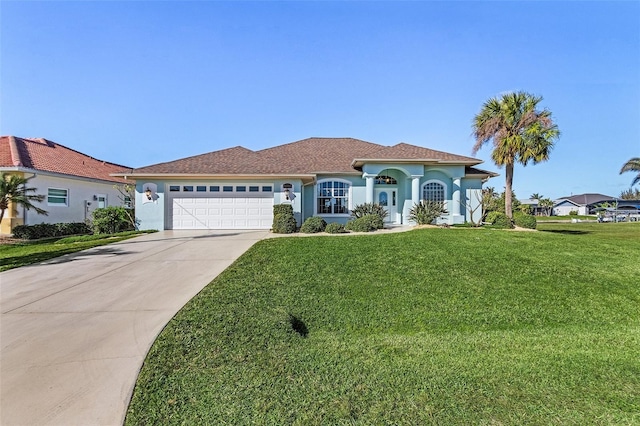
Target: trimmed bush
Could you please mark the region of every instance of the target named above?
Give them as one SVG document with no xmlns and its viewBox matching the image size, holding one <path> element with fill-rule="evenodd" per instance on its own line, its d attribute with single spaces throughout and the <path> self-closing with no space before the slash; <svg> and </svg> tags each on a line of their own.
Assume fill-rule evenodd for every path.
<svg viewBox="0 0 640 426">
<path fill-rule="evenodd" d="M 287 214 L 293 216 L 293 208 L 291 204 L 277 204 L 273 206 L 273 211 L 274 217 L 279 214 Z"/>
<path fill-rule="evenodd" d="M 520 214 L 514 216 L 514 222 L 516 226 L 529 229 L 536 229 L 537 227 L 537 222 L 534 216 L 530 215 Z"/>
<path fill-rule="evenodd" d="M 71 235 L 76 235 L 91 234 L 91 228 L 86 224 L 82 222 L 76 223 L 64 223 L 48 224 L 44 223 L 35 225 L 21 225 L 14 227 L 13 232 L 14 237 L 17 238 L 31 240 L 37 239 Z"/>
<path fill-rule="evenodd" d="M 448 213 L 442 202 L 422 200 L 418 203 L 414 204 L 409 213 L 409 219 L 415 222 L 419 225 L 427 225 L 433 223 L 434 220 L 441 215 Z"/>
<path fill-rule="evenodd" d="M 578 211 L 574 210 L 571 210 L 569 213 L 570 216 L 576 216 L 578 215 Z"/>
<path fill-rule="evenodd" d="M 111 207 L 99 208 L 92 212 L 93 222 L 92 222 L 94 233 L 99 234 L 111 234 L 119 232 L 133 230 L 134 228 L 130 220 L 129 214 L 124 207 L 110 206 Z"/>
<path fill-rule="evenodd" d="M 384 228 L 383 227 L 383 221 L 378 215 L 374 214 L 370 214 L 359 218 L 348 221 L 345 227 L 346 230 L 357 232 L 369 232 Z"/>
<path fill-rule="evenodd" d="M 276 214 L 273 219 L 272 232 L 274 233 L 285 234 L 296 233 L 297 224 L 295 219 L 293 215 L 285 214 Z"/>
<path fill-rule="evenodd" d="M 300 229 L 300 232 L 305 233 L 314 233 L 323 232 L 327 226 L 327 222 L 321 217 L 314 216 L 306 219 Z"/>
<path fill-rule="evenodd" d="M 491 225 L 497 228 L 502 228 L 509 229 L 513 228 L 512 221 L 507 217 L 505 213 L 496 211 L 492 211 L 487 214 L 486 221 L 487 222 L 491 223 Z"/>
<path fill-rule="evenodd" d="M 324 231 L 328 233 L 334 234 L 339 233 L 346 233 L 347 231 L 344 225 L 336 222 L 332 222 L 334 223 L 330 223 L 326 226 Z"/>
<path fill-rule="evenodd" d="M 273 216 L 272 232 L 277 233 L 287 234 L 296 232 L 297 227 L 297 223 L 294 216 L 293 211 L 293 207 L 289 204 L 278 204 L 273 206 L 274 218 Z"/>
<path fill-rule="evenodd" d="M 351 216 L 356 219 L 363 217 L 367 215 L 376 215 L 380 217 L 383 222 L 388 215 L 388 211 L 384 207 L 379 204 L 375 203 L 363 203 L 365 204 L 356 205 L 351 211 Z"/>
</svg>

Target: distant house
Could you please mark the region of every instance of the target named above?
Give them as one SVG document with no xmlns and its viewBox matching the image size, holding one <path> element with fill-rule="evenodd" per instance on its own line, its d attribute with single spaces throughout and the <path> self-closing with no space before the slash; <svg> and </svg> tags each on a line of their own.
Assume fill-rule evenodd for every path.
<svg viewBox="0 0 640 426">
<path fill-rule="evenodd" d="M 539 205 L 539 200 L 535 199 L 520 199 L 522 200 L 517 200 L 519 201 L 521 205 L 525 205 L 528 206 L 532 215 L 548 215 L 549 213 L 547 208 Z"/>
<path fill-rule="evenodd" d="M 0 226 L 0 233 L 9 235 L 15 226 L 23 224 L 31 225 L 42 223 L 82 222 L 90 218 L 93 210 L 100 207 L 124 205 L 120 192 L 115 189 L 114 185 L 129 182 L 121 177 L 115 177 L 110 174 L 129 171 L 128 167 L 99 160 L 54 142 L 42 138 L 34 139 L 11 136 L 0 136 L 0 172 L 31 178 L 28 185 L 37 189 L 35 193 L 46 196 L 42 202 L 33 204 L 49 212 L 47 216 L 38 214 L 32 210 L 27 211 L 18 206 L 12 206 L 7 210 Z"/>
<path fill-rule="evenodd" d="M 388 211 L 388 224 L 410 224 L 409 210 L 423 199 L 444 203 L 447 212 L 437 219 L 438 223 L 454 224 L 481 220 L 482 183 L 497 174 L 476 168 L 482 160 L 402 143 L 392 146 L 386 146 L 351 138 L 310 138 L 257 151 L 253 151 L 240 146 L 139 168 L 118 175 L 136 180 L 136 215 L 142 229 L 269 229 L 273 223 L 273 204 L 290 204 L 299 226 L 308 217 L 319 216 L 330 222 L 346 223 L 354 206 L 366 203 L 378 203 Z"/>
<path fill-rule="evenodd" d="M 624 210 L 638 210 L 640 207 L 640 201 L 636 200 L 624 200 L 606 195 L 595 193 L 586 193 L 584 194 L 574 195 L 566 197 L 562 197 L 557 200 L 553 208 L 553 214 L 558 216 L 569 215 L 571 211 L 575 211 L 580 215 L 596 215 L 596 210 L 602 203 L 607 203 L 613 206 L 617 204 L 617 209 Z"/>
</svg>

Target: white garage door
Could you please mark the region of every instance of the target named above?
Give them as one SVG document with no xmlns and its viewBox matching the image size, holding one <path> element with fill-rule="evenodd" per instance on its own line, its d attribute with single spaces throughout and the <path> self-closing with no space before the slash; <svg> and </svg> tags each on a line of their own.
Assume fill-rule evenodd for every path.
<svg viewBox="0 0 640 426">
<path fill-rule="evenodd" d="M 231 197 L 201 198 L 173 198 L 172 214 L 172 229 L 271 229 L 273 214 L 273 197 L 245 197 L 229 196 Z"/>
</svg>

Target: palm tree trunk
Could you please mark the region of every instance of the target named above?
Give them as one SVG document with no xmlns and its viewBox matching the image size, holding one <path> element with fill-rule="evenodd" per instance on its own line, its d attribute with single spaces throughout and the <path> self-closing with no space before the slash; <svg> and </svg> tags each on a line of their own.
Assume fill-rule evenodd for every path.
<svg viewBox="0 0 640 426">
<path fill-rule="evenodd" d="M 506 163 L 505 190 L 505 212 L 506 216 L 512 219 L 512 186 L 514 167 L 514 163 Z"/>
</svg>

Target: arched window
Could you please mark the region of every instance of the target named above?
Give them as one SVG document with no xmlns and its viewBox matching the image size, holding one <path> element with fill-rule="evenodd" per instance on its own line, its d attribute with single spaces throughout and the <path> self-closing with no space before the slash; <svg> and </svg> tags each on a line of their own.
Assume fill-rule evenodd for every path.
<svg viewBox="0 0 640 426">
<path fill-rule="evenodd" d="M 328 180 L 318 182 L 317 187 L 317 214 L 349 214 L 349 197 L 350 183 L 343 181 L 332 181 Z"/>
<path fill-rule="evenodd" d="M 379 184 L 396 185 L 397 183 L 396 179 L 390 176 L 386 175 L 377 175 L 374 181 L 375 184 Z"/>
<path fill-rule="evenodd" d="M 434 181 L 424 183 L 422 194 L 422 199 L 428 201 L 434 201 L 441 202 L 445 201 L 445 187 L 442 183 Z"/>
</svg>

